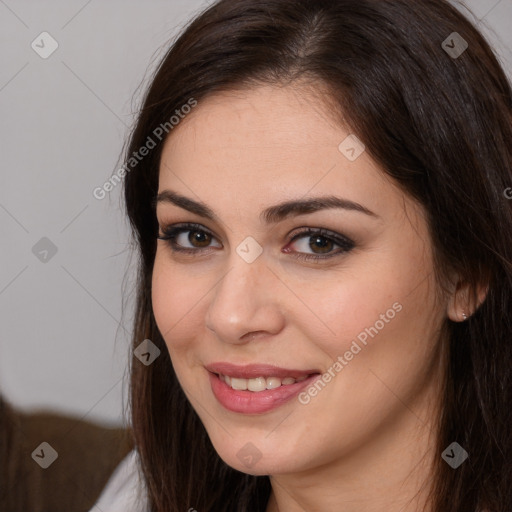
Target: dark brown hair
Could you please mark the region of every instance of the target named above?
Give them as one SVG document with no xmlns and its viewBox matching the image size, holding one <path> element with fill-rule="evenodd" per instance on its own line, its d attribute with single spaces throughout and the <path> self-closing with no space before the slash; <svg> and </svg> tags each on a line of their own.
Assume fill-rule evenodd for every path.
<svg viewBox="0 0 512 512">
<path fill-rule="evenodd" d="M 466 323 L 446 320 L 443 329 L 447 334 L 447 370 L 437 431 L 437 458 L 432 473 L 431 507 L 436 512 L 512 511 L 512 392 L 512 203 L 503 192 L 512 186 L 512 89 L 491 48 L 471 22 L 444 0 L 219 0 L 199 14 L 175 40 L 155 72 L 124 154 L 127 160 L 144 145 L 151 134 L 193 97 L 198 103 L 212 93 L 265 84 L 294 86 L 301 79 L 327 87 L 324 101 L 335 108 L 341 122 L 363 141 L 370 155 L 399 186 L 425 208 L 436 259 L 436 270 L 441 286 L 448 270 L 454 270 L 475 289 L 481 282 L 490 285 L 486 299 Z M 178 383 L 167 350 L 152 313 L 151 282 L 158 228 L 153 202 L 157 190 L 162 141 L 126 174 L 124 198 L 139 257 L 136 312 L 132 349 L 149 337 L 162 353 L 149 367 L 132 358 L 130 403 L 134 433 L 153 512 L 185 511 L 192 507 L 201 512 L 264 512 L 271 489 L 268 477 L 246 475 L 226 465 L 215 452 L 203 426 Z M 470 455 L 458 469 L 452 469 L 441 458 L 442 450 L 456 440 Z M 455 31 L 469 44 L 467 50 L 455 58 L 441 44 Z"/>
</svg>

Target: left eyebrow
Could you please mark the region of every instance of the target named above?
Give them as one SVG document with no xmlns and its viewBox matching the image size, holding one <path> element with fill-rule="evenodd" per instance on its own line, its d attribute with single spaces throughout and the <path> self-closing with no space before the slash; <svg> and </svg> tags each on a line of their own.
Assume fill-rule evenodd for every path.
<svg viewBox="0 0 512 512">
<path fill-rule="evenodd" d="M 313 213 L 317 211 L 328 209 L 341 209 L 359 212 L 377 219 L 381 217 L 364 206 L 358 203 L 347 199 L 334 196 L 320 196 L 318 197 L 287 201 L 268 207 L 261 212 L 260 219 L 267 224 L 275 224 L 291 216 L 295 216 Z M 187 210 L 202 217 L 207 218 L 215 222 L 220 223 L 218 216 L 205 204 L 186 197 L 170 190 L 165 190 L 157 194 L 152 203 L 153 208 L 159 203 L 170 203 Z"/>
</svg>

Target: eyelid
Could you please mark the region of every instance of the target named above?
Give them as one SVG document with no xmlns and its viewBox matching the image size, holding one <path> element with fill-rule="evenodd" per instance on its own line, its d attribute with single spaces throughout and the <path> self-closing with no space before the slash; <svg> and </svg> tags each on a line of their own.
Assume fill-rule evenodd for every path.
<svg viewBox="0 0 512 512">
<path fill-rule="evenodd" d="M 192 222 L 179 222 L 170 224 L 163 223 L 160 227 L 160 229 L 163 233 L 165 235 L 169 233 L 177 232 L 179 229 L 181 232 L 192 231 L 200 231 L 206 233 L 215 238 L 218 238 L 213 231 L 206 227 L 200 224 Z"/>
<path fill-rule="evenodd" d="M 331 239 L 333 241 L 338 245 L 345 247 L 355 247 L 355 242 L 348 237 L 340 233 L 335 232 L 325 228 L 302 227 L 297 229 L 301 230 L 297 232 L 291 238 L 289 243 L 293 242 L 298 238 L 300 238 L 310 234 L 310 236 L 320 236 Z"/>
</svg>

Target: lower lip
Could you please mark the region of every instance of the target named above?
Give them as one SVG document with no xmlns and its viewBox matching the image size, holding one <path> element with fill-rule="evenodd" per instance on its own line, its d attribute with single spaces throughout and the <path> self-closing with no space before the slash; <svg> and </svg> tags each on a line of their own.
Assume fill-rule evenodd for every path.
<svg viewBox="0 0 512 512">
<path fill-rule="evenodd" d="M 258 414 L 270 411 L 284 404 L 300 393 L 301 390 L 308 386 L 315 380 L 321 376 L 320 374 L 315 374 L 300 382 L 288 385 L 283 385 L 278 388 L 258 392 L 235 390 L 222 381 L 216 373 L 208 372 L 213 393 L 222 406 L 230 411 L 245 414 Z"/>
</svg>

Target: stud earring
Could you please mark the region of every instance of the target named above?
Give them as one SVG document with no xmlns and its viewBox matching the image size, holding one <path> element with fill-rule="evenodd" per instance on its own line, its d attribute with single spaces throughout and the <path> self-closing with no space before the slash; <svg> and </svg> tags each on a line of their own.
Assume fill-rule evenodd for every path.
<svg viewBox="0 0 512 512">
<path fill-rule="evenodd" d="M 463 310 L 462 314 L 464 321 L 467 320 L 468 317 L 467 316 Z"/>
</svg>

